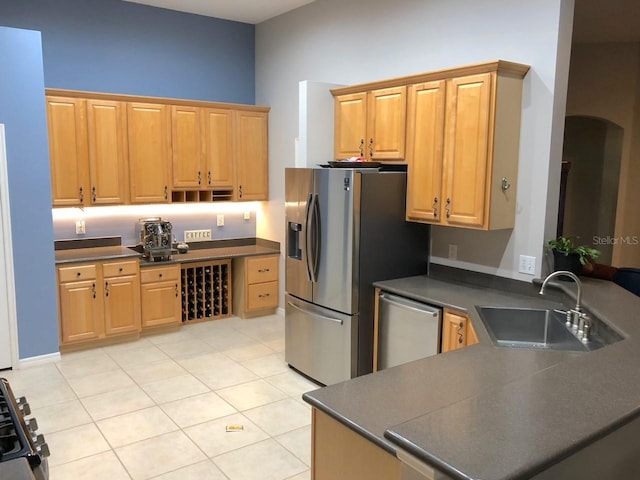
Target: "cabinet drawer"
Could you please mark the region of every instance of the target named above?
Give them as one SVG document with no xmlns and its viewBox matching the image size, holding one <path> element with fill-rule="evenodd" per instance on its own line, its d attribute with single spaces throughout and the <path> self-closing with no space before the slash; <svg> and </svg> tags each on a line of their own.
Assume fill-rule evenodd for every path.
<svg viewBox="0 0 640 480">
<path fill-rule="evenodd" d="M 137 272 L 138 261 L 127 261 L 125 262 L 121 262 L 105 263 L 103 266 L 103 274 L 105 278 L 113 277 L 118 276 L 135 275 Z"/>
<path fill-rule="evenodd" d="M 246 260 L 246 266 L 247 284 L 251 284 L 274 281 L 278 280 L 278 256 L 270 256 L 268 257 L 251 257 Z"/>
<path fill-rule="evenodd" d="M 147 283 L 170 280 L 175 280 L 179 279 L 180 275 L 180 265 L 172 265 L 174 266 L 161 267 L 147 268 L 141 269 L 141 283 Z"/>
<path fill-rule="evenodd" d="M 278 281 L 271 282 L 249 285 L 247 290 L 246 305 L 246 311 L 274 308 L 278 307 Z"/>
<path fill-rule="evenodd" d="M 96 279 L 96 264 L 91 264 L 89 265 L 78 265 L 66 267 L 59 267 L 58 271 L 59 273 L 59 282 L 63 283 L 72 281 Z"/>
</svg>

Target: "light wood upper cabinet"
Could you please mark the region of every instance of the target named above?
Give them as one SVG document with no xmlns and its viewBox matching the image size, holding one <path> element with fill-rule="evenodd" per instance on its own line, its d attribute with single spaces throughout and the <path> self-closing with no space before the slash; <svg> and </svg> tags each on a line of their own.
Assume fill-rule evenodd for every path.
<svg viewBox="0 0 640 480">
<path fill-rule="evenodd" d="M 268 200 L 268 108 L 256 106 L 73 91 L 47 89 L 47 102 L 53 206 L 117 205 L 147 203 Z"/>
<path fill-rule="evenodd" d="M 400 160 L 405 158 L 406 104 L 407 106 L 406 86 L 371 91 L 368 95 L 368 102 L 366 152 L 371 160 Z"/>
<path fill-rule="evenodd" d="M 407 190 L 407 219 L 414 220 L 436 222 L 441 218 L 442 210 L 442 171 L 444 135 L 445 96 L 446 88 L 444 79 L 410 86 L 408 95 L 407 130 L 407 159 L 408 167 Z"/>
<path fill-rule="evenodd" d="M 201 109 L 197 107 L 179 106 L 171 106 L 171 126 L 173 181 L 173 187 L 179 188 L 184 187 L 201 188 L 203 181 L 201 127 Z"/>
<path fill-rule="evenodd" d="M 334 124 L 335 132 L 334 136 L 335 148 L 335 159 L 341 159 L 353 157 L 365 157 L 365 143 L 367 135 L 366 129 L 367 125 L 367 92 L 336 96 L 334 102 L 335 106 L 334 115 Z"/>
<path fill-rule="evenodd" d="M 242 111 L 237 111 L 235 115 L 236 129 L 236 186 L 234 199 L 244 201 L 268 200 L 268 139 L 267 116 L 266 112 Z"/>
<path fill-rule="evenodd" d="M 171 131 L 170 126 L 170 112 L 167 105 L 146 103 L 128 103 L 127 108 L 128 154 L 129 162 L 131 197 L 131 203 L 165 203 L 169 201 L 169 176 L 170 140 Z"/>
<path fill-rule="evenodd" d="M 85 101 L 82 99 L 51 96 L 46 98 L 48 121 L 48 126 L 53 206 L 83 206 L 88 198 L 88 185 L 87 142 Z"/>
<path fill-rule="evenodd" d="M 460 73 L 470 72 L 434 81 L 411 85 L 409 89 L 407 137 L 408 188 L 406 220 L 476 229 L 488 230 L 513 228 L 515 221 L 516 187 L 518 163 L 522 88 L 522 79 L 528 70 L 527 66 L 500 61 L 458 69 Z"/>
<path fill-rule="evenodd" d="M 387 88 L 335 96 L 334 124 L 335 134 L 334 156 L 337 160 L 356 156 L 364 157 L 370 160 L 397 160 L 404 159 L 405 155 L 406 103 L 407 98 L 405 86 Z"/>
<path fill-rule="evenodd" d="M 233 188 L 234 182 L 234 159 L 233 110 L 205 108 L 203 112 L 203 127 L 204 147 L 206 163 L 204 186 L 208 188 Z"/>
<path fill-rule="evenodd" d="M 492 111 L 490 107 L 491 89 L 496 74 L 487 73 L 451 79 L 448 84 L 447 94 L 446 139 L 444 157 L 444 202 L 445 215 L 447 224 L 483 228 L 485 221 L 486 197 L 489 180 L 486 175 L 490 168 L 488 147 L 489 139 L 489 124 Z"/>
<path fill-rule="evenodd" d="M 128 199 L 128 185 L 126 127 L 126 106 L 122 102 L 103 100 L 88 99 L 86 102 L 88 142 L 89 148 L 89 172 L 90 178 L 89 205 L 121 204 L 126 203 Z"/>
</svg>

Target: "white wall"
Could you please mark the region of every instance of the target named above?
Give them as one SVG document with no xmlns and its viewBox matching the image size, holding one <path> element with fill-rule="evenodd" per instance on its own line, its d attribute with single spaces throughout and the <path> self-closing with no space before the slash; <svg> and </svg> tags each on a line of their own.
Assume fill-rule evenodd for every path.
<svg viewBox="0 0 640 480">
<path fill-rule="evenodd" d="M 555 218 L 547 212 L 547 204 L 557 198 L 551 212 L 556 211 L 569 48 L 563 44 L 558 58 L 558 39 L 570 40 L 573 0 L 538 0 L 534 2 L 515 2 L 508 0 L 395 0 L 317 0 L 311 4 L 258 25 L 256 31 L 256 102 L 270 106 L 270 200 L 266 217 L 270 220 L 258 225 L 258 235 L 284 242 L 284 168 L 295 163 L 295 139 L 298 135 L 298 82 L 306 80 L 342 84 L 355 84 L 467 64 L 502 59 L 532 65 L 524 84 L 517 221 L 514 231 L 484 233 L 448 228 L 433 228 L 433 260 L 443 262 L 443 251 L 450 242 L 458 245 L 459 266 L 514 278 L 531 279 L 517 274 L 517 258 L 520 253 L 537 256 L 539 274 L 545 233 L 555 228 Z M 560 121 L 559 137 L 552 132 Z M 557 163 L 557 171 L 550 167 L 552 159 Z M 552 217 L 553 228 L 548 223 L 548 216 Z M 333 138 L 326 138 L 326 142 L 333 144 Z"/>
</svg>

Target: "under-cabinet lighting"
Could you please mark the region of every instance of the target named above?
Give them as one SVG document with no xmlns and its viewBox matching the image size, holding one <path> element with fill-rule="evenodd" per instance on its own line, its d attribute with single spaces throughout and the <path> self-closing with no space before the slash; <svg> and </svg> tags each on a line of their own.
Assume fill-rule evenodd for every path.
<svg viewBox="0 0 640 480">
<path fill-rule="evenodd" d="M 155 204 L 141 205 L 112 206 L 56 208 L 52 208 L 52 220 L 82 219 L 106 217 L 116 217 L 122 215 L 130 216 L 132 215 L 141 217 L 186 215 L 193 214 L 209 214 L 213 215 L 234 213 L 243 214 L 247 211 L 262 212 L 261 202 L 223 202 L 207 203 L 196 203 Z"/>
</svg>

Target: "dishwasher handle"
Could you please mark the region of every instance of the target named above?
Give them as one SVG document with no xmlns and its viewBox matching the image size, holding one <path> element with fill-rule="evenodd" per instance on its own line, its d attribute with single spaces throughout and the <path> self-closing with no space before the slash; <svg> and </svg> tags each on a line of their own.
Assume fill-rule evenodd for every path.
<svg viewBox="0 0 640 480">
<path fill-rule="evenodd" d="M 386 293 L 381 293 L 379 297 L 381 301 L 397 307 L 412 311 L 419 312 L 419 313 L 429 315 L 433 317 L 438 317 L 440 314 L 440 309 L 432 307 L 429 305 L 411 300 L 398 296 Z"/>
</svg>

